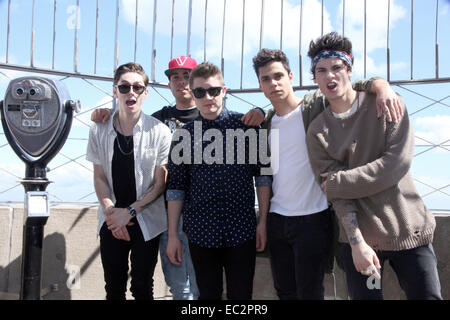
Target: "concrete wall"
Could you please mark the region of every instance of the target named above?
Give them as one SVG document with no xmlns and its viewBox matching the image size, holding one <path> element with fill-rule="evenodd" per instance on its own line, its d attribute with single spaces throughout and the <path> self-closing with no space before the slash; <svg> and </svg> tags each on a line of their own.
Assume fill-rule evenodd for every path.
<svg viewBox="0 0 450 320">
<path fill-rule="evenodd" d="M 42 279 L 42 288 L 48 292 L 42 299 L 75 300 L 96 300 L 105 298 L 103 275 L 99 252 L 99 241 L 96 236 L 97 219 L 96 214 L 96 207 L 64 206 L 56 206 L 51 208 L 51 213 L 46 225 L 43 254 Z M 23 221 L 23 206 L 14 206 L 12 207 L 0 207 L 0 299 L 17 299 L 20 291 L 20 285 Z M 450 247 L 448 238 L 450 234 L 450 215 L 436 215 L 437 225 L 435 236 L 434 246 L 438 260 L 438 266 L 444 299 L 450 299 Z M 254 291 L 254 299 L 277 299 L 273 286 L 269 261 L 266 254 L 260 254 L 257 258 Z M 327 297 L 342 299 L 347 299 L 347 294 L 344 275 L 341 269 L 337 269 L 334 276 L 326 275 L 325 283 Z M 385 299 L 404 299 L 404 294 L 400 289 L 396 277 L 387 263 L 384 267 L 383 286 Z M 170 292 L 165 284 L 159 262 L 155 272 L 155 284 L 154 293 L 156 299 L 171 299 Z M 47 291 L 52 287 L 57 287 L 58 291 Z"/>
</svg>

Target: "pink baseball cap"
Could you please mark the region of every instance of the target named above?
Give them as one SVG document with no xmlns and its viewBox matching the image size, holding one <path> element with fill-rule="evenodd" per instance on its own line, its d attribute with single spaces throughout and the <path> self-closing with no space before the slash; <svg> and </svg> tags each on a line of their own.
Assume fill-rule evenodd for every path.
<svg viewBox="0 0 450 320">
<path fill-rule="evenodd" d="M 195 68 L 197 66 L 197 62 L 192 58 L 188 56 L 178 56 L 180 57 L 173 58 L 169 63 L 169 67 L 170 68 L 165 71 L 166 76 L 170 76 L 171 72 L 175 69 L 187 69 L 191 70 Z"/>
</svg>

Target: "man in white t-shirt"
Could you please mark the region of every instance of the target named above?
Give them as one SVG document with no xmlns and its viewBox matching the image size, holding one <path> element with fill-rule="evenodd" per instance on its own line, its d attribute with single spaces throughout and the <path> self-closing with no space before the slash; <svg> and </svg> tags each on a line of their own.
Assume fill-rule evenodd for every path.
<svg viewBox="0 0 450 320">
<path fill-rule="evenodd" d="M 272 168 L 276 168 L 273 173 L 273 195 L 270 202 L 270 211 L 267 221 L 267 240 L 275 289 L 280 299 L 324 299 L 323 279 L 332 249 L 333 224 L 327 198 L 314 178 L 306 147 L 306 131 L 311 121 L 324 110 L 326 102 L 322 94 L 318 91 L 301 98 L 295 96 L 292 85 L 293 77 L 286 54 L 279 50 L 262 49 L 252 61 L 259 81 L 260 87 L 275 109 L 268 112 L 262 127 L 269 130 L 269 145 L 271 153 Z M 384 79 L 372 79 L 355 83 L 355 89 L 369 91 L 373 89 L 378 95 L 378 103 L 380 107 L 390 106 L 390 110 L 385 110 L 387 117 L 396 120 L 402 115 L 397 113 L 401 109 L 397 97 Z"/>
</svg>

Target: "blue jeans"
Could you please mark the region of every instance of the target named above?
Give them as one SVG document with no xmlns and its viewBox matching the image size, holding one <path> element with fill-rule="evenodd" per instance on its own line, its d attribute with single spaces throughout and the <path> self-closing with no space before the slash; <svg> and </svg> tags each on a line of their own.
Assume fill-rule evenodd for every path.
<svg viewBox="0 0 450 320">
<path fill-rule="evenodd" d="M 295 300 L 299 299 L 318 300 L 324 300 L 324 290 L 323 281 L 326 268 L 328 263 L 328 259 L 332 245 L 332 220 L 328 208 L 324 211 L 310 215 L 289 217 L 280 215 L 276 213 L 269 212 L 267 226 L 267 243 L 269 251 L 274 284 L 278 297 L 282 300 Z"/>
<path fill-rule="evenodd" d="M 179 266 L 172 264 L 167 256 L 166 251 L 168 240 L 168 232 L 166 231 L 161 235 L 160 242 L 160 255 L 162 268 L 167 285 L 168 285 L 173 296 L 173 300 L 197 300 L 199 295 L 199 291 L 197 286 L 194 268 L 192 263 L 187 236 L 182 230 L 182 219 L 180 216 L 180 221 L 178 229 L 178 235 L 181 243 L 182 257 L 182 264 Z"/>
<path fill-rule="evenodd" d="M 383 272 L 383 264 L 387 259 L 396 274 L 400 285 L 406 295 L 408 300 L 442 300 L 440 283 L 437 268 L 437 260 L 432 245 L 427 245 L 407 250 L 395 251 L 376 251 L 381 267 L 381 277 Z M 350 244 L 342 243 L 339 246 L 341 260 L 346 274 L 349 297 L 353 300 L 382 300 L 382 281 L 376 280 L 373 275 L 370 278 L 359 273 L 354 266 Z"/>
</svg>

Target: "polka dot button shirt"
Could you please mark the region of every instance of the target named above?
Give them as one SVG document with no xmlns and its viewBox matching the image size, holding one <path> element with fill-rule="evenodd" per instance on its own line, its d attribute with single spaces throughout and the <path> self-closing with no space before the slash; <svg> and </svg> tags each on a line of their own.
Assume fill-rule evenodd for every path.
<svg viewBox="0 0 450 320">
<path fill-rule="evenodd" d="M 172 143 L 168 169 L 169 173 L 168 183 L 167 200 L 184 200 L 182 213 L 183 217 L 183 230 L 187 235 L 189 240 L 198 246 L 210 248 L 229 247 L 237 246 L 255 237 L 256 230 L 255 195 L 253 177 L 256 177 L 256 186 L 271 185 L 271 178 L 267 176 L 260 176 L 261 163 L 254 161 L 249 161 L 249 143 L 250 139 L 246 139 L 245 158 L 245 164 L 238 160 L 237 139 L 234 139 L 234 148 L 227 147 L 226 139 L 227 129 L 254 130 L 258 136 L 258 128 L 245 126 L 240 120 L 242 114 L 229 111 L 224 107 L 219 117 L 214 120 L 207 120 L 199 116 L 196 120 L 184 125 L 183 130 L 190 135 L 190 160 L 176 163 L 174 155 L 175 150 L 181 150 L 177 144 L 182 143 L 183 139 L 174 139 Z M 223 153 L 210 146 L 217 140 L 206 137 L 208 133 L 223 136 Z M 224 160 L 211 163 L 206 159 L 207 154 Z M 202 162 L 198 161 L 199 144 L 202 144 L 203 155 Z M 197 142 L 197 161 L 193 158 Z M 201 134 L 199 139 L 199 131 L 201 126 Z"/>
</svg>

